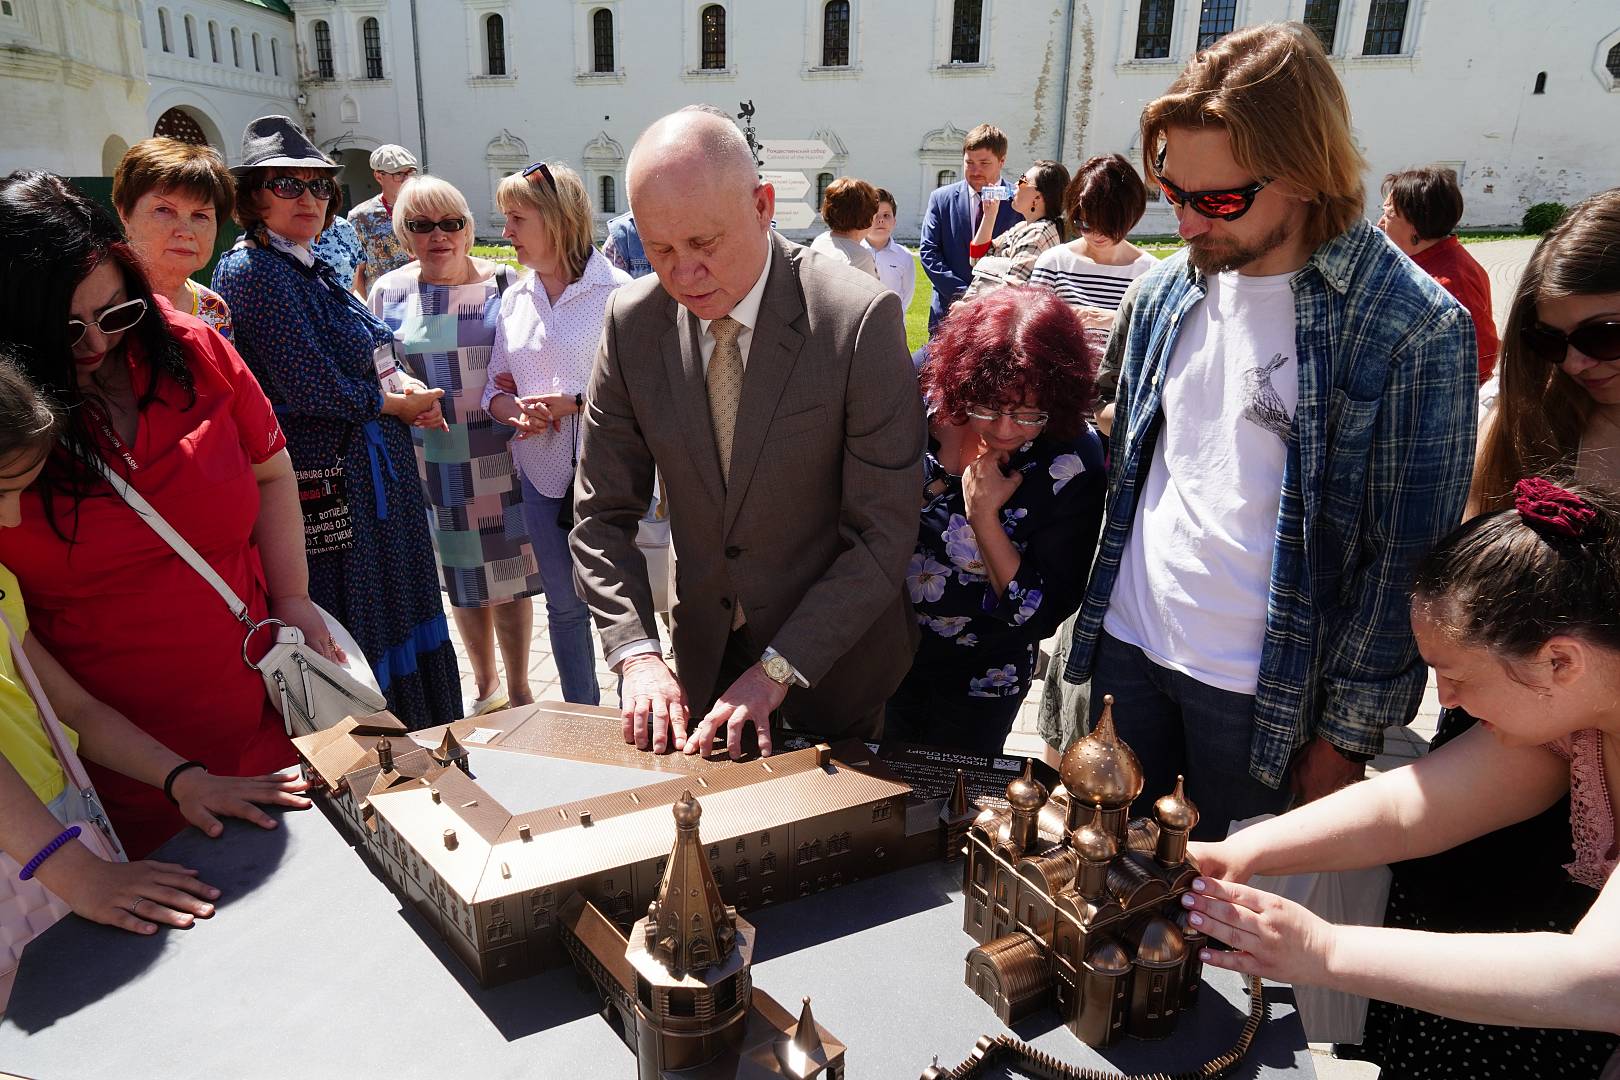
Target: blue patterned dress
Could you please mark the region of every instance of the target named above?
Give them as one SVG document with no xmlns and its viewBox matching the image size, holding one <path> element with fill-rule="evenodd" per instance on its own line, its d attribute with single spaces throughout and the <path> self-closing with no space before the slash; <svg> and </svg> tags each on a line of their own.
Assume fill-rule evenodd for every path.
<svg viewBox="0 0 1620 1080">
<path fill-rule="evenodd" d="M 481 405 L 504 291 L 517 277 L 504 265 L 486 280 L 451 286 L 423 283 L 417 262 L 381 276 L 370 294 L 370 308 L 393 330 L 405 371 L 426 385 L 446 391 L 441 404 L 448 432 L 411 427 L 442 579 L 454 607 L 485 607 L 540 593 L 543 585 L 524 521 L 521 484 L 507 445 L 515 429 L 493 420 Z"/>
<path fill-rule="evenodd" d="M 966 511 L 961 477 L 946 470 L 938 459 L 939 445 L 931 439 L 925 462 L 923 503 L 918 541 L 905 580 L 921 629 L 921 641 L 912 667 L 886 709 L 885 740 L 951 747 L 983 754 L 999 754 L 1033 678 L 1039 645 L 1080 605 L 1100 527 L 1106 483 L 1102 445 L 1096 430 L 1088 426 L 1079 438 L 1065 442 L 1042 434 L 1010 457 L 1007 466 L 1025 477 L 1001 510 L 1002 527 L 1022 559 L 1003 596 L 995 593 Z"/>
<path fill-rule="evenodd" d="M 383 400 L 374 364 L 374 349 L 392 343 L 392 334 L 309 253 L 275 237 L 276 250 L 242 243 L 220 259 L 212 284 L 231 306 L 236 344 L 280 416 L 306 511 L 306 543 L 320 530 L 308 508 L 317 504 L 343 528 L 309 544 L 310 596 L 348 628 L 365 653 L 395 715 L 414 730 L 462 717 L 459 675 L 442 603 L 409 425 L 380 412 Z"/>
</svg>

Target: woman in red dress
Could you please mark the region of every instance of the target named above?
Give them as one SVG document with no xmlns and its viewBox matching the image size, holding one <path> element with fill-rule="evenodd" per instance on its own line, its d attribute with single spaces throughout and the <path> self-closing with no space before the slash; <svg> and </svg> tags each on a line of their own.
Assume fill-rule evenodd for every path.
<svg viewBox="0 0 1620 1080">
<path fill-rule="evenodd" d="M 31 171 L 0 179 L 0 339 L 10 344 L 32 380 L 50 394 L 67 417 L 60 447 L 24 499 L 23 524 L 0 535 L 0 560 L 16 574 L 25 593 L 32 633 L 86 689 L 185 758 L 200 761 L 216 775 L 260 775 L 294 764 L 294 753 L 259 676 L 241 657 L 245 630 L 220 598 L 78 455 L 95 454 L 124 476 L 248 604 L 256 621 L 275 616 L 334 654 L 323 621 L 308 597 L 302 526 L 290 461 L 271 405 L 235 350 L 207 325 L 155 297 L 112 217 L 54 175 Z M 93 781 L 131 857 L 141 858 L 184 827 L 185 821 L 159 791 L 91 765 Z"/>
</svg>

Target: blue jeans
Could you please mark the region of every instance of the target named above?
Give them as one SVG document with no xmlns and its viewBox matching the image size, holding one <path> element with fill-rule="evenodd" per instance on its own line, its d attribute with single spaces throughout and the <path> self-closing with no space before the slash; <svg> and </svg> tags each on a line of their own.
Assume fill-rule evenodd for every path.
<svg viewBox="0 0 1620 1080">
<path fill-rule="evenodd" d="M 1223 840 L 1230 821 L 1286 810 L 1289 791 L 1270 788 L 1249 773 L 1255 697 L 1210 687 L 1184 674 L 1154 663 L 1139 649 L 1103 632 L 1099 640 L 1096 667 L 1091 684 L 1090 718 L 1093 726 L 1101 713 L 1105 693 L 1114 696 L 1114 723 L 1120 738 L 1132 747 L 1141 762 L 1145 785 L 1130 813 L 1151 816 L 1153 802 L 1173 789 L 1177 775 L 1185 776 L 1187 797 L 1199 808 L 1199 821 L 1191 836 L 1199 840 Z"/>
<path fill-rule="evenodd" d="M 527 477 L 522 476 L 523 515 L 544 588 L 550 642 L 559 673 L 563 698 L 570 703 L 596 705 L 600 703 L 600 691 L 596 676 L 589 607 L 575 592 L 572 558 L 568 548 L 568 533 L 556 524 L 566 499 L 546 497 L 537 491 Z"/>
</svg>

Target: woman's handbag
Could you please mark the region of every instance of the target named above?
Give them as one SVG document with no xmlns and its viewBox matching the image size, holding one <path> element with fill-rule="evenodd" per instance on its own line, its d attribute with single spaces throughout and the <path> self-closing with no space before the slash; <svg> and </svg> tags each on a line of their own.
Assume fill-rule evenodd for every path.
<svg viewBox="0 0 1620 1080">
<path fill-rule="evenodd" d="M 8 636 L 13 662 L 35 704 L 48 741 L 66 777 L 63 825 L 79 827 L 79 841 L 99 857 L 108 861 L 127 861 L 123 848 L 104 812 L 91 782 L 47 698 L 13 628 L 2 611 L 0 619 Z M 71 911 L 68 905 L 33 877 L 21 881 L 19 863 L 0 851 L 0 1014 L 4 1011 L 23 947 Z"/>
<path fill-rule="evenodd" d="M 348 716 L 364 716 L 388 707 L 362 652 L 346 630 L 332 615 L 317 606 L 330 635 L 348 656 L 347 666 L 339 666 L 305 643 L 302 631 L 273 618 L 255 622 L 247 606 L 212 568 L 140 494 L 96 456 L 90 460 L 127 503 L 168 545 L 220 595 L 236 618 L 248 629 L 242 645 L 243 663 L 262 675 L 271 701 L 284 718 L 289 736 L 305 735 L 335 725 Z M 248 647 L 261 630 L 275 627 L 274 641 L 256 663 L 250 658 Z"/>
</svg>

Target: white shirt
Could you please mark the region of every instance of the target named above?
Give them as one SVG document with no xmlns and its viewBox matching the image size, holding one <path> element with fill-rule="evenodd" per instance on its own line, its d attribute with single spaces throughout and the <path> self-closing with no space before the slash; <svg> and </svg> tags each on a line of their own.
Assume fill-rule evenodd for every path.
<svg viewBox="0 0 1620 1080">
<path fill-rule="evenodd" d="M 903 309 L 909 309 L 915 290 L 916 263 L 912 252 L 892 239 L 882 248 L 873 248 L 865 238 L 860 243 L 872 253 L 880 282 L 900 297 Z"/>
<path fill-rule="evenodd" d="M 1216 688 L 1248 695 L 1255 693 L 1264 634 L 1283 473 L 1298 394 L 1294 299 L 1288 274 L 1256 278 L 1229 272 L 1207 276 L 1208 294 L 1184 319 L 1176 345 L 1163 374 L 1163 425 L 1158 437 L 1103 627 L 1113 637 L 1142 649 L 1150 660 Z"/>
<path fill-rule="evenodd" d="M 585 392 L 602 336 L 605 307 L 610 292 L 633 279 L 593 250 L 579 279 L 569 284 L 553 305 L 537 273 L 528 273 L 504 293 L 481 406 L 486 410 L 499 393 L 493 376 L 509 372 L 515 379 L 520 396 L 555 393 L 578 394 Z M 537 492 L 549 498 L 561 498 L 570 491 L 580 421 L 572 417 L 563 420 L 560 428 L 509 443 L 513 459 Z"/>
</svg>

